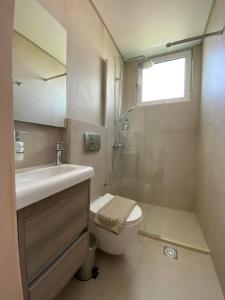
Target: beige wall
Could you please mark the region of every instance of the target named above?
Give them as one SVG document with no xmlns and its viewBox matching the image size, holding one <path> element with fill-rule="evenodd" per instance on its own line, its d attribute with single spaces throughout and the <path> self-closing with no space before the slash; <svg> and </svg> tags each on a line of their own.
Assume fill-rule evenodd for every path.
<svg viewBox="0 0 225 300">
<path fill-rule="evenodd" d="M 114 64 L 114 68 L 120 69 L 121 56 L 117 49 L 108 32 L 89 0 L 65 0 L 58 2 L 43 0 L 38 0 L 53 16 L 57 18 L 66 29 L 68 34 L 67 68 L 68 73 L 67 80 L 68 102 L 68 117 L 79 120 L 89 122 L 95 124 L 102 125 L 102 100 L 102 60 L 110 60 L 109 64 Z"/>
<path fill-rule="evenodd" d="M 25 134 L 21 132 L 20 136 L 25 146 L 25 152 L 23 156 L 23 161 L 16 161 L 16 168 L 21 168 L 30 167 L 38 165 L 55 163 L 56 159 L 56 143 L 63 141 L 63 130 L 65 129 L 54 127 L 48 126 L 29 123 L 17 121 L 14 122 L 15 131 L 16 130 L 24 132 L 28 132 Z"/>
<path fill-rule="evenodd" d="M 112 171 L 112 146 L 114 142 L 114 118 L 117 108 L 117 101 L 115 97 L 115 77 L 120 75 L 120 67 L 121 57 L 102 22 L 97 14 L 88 0 L 80 1 L 66 1 L 66 13 L 68 37 L 68 117 L 73 120 L 71 123 L 71 138 L 72 142 L 69 147 L 71 152 L 71 159 L 67 161 L 74 163 L 81 162 L 84 164 L 94 166 L 95 174 L 92 184 L 91 200 L 95 199 L 104 192 L 104 184 L 111 179 Z M 83 145 L 83 135 L 84 131 L 97 131 L 101 132 L 102 142 L 103 146 L 101 152 L 97 154 L 93 153 L 86 154 L 78 151 Z M 104 85 L 102 64 L 104 60 L 106 63 L 106 88 L 105 92 L 106 98 L 102 97 L 102 91 Z M 106 128 L 103 128 L 104 122 L 106 118 Z M 80 138 L 76 141 L 74 139 L 74 135 Z M 103 115 L 105 105 L 106 116 Z"/>
<path fill-rule="evenodd" d="M 179 209 L 193 211 L 194 207 L 196 180 L 197 132 L 200 95 L 201 75 L 201 45 L 193 49 L 192 95 L 190 101 L 185 102 L 151 105 L 143 107 L 137 107 L 128 117 L 130 124 L 130 129 L 138 131 L 136 134 L 130 134 L 128 143 L 136 142 L 136 151 L 125 151 L 121 160 L 123 164 L 121 176 L 120 192 L 124 195 L 134 198 L 139 201 Z M 136 106 L 136 101 L 137 63 L 127 63 L 125 73 L 125 102 L 124 109 L 126 110 L 131 106 Z"/>
<path fill-rule="evenodd" d="M 115 81 L 115 77 L 120 77 L 122 66 L 121 64 L 122 60 L 120 54 L 101 20 L 89 0 L 67 0 L 55 3 L 44 0 L 39 0 L 52 14 L 60 20 L 67 30 L 68 34 L 67 77 L 67 92 L 68 118 L 70 119 L 71 125 L 66 133 L 65 143 L 66 151 L 71 153 L 65 161 L 76 164 L 78 163 L 95 166 L 95 177 L 92 184 L 92 200 L 104 192 L 104 182 L 111 182 L 112 174 L 112 146 L 114 142 L 114 136 L 115 114 L 117 114 L 119 98 L 117 92 L 117 98 L 115 94 L 120 83 Z M 102 142 L 105 144 L 99 156 L 95 154 L 85 154 L 82 149 L 83 143 L 83 134 L 85 130 L 92 131 L 98 130 L 104 134 Z M 106 79 L 103 78 L 103 67 L 106 63 Z M 103 89 L 106 81 L 105 98 L 103 96 Z M 106 116 L 102 115 L 105 107 Z M 77 136 L 77 141 L 73 138 Z M 64 11 L 64 16 L 61 12 Z M 104 118 L 106 121 L 104 125 Z"/>
<path fill-rule="evenodd" d="M 199 138 L 199 151 L 198 160 L 199 164 L 198 189 L 198 194 L 196 212 L 210 248 L 216 269 L 222 284 L 223 290 L 225 293 L 225 261 L 224 257 L 225 249 L 225 243 L 224 239 L 225 233 L 225 185 L 224 181 L 225 177 L 225 33 L 221 36 L 217 36 L 205 39 L 203 50 L 203 73 L 202 88 L 201 111 Z M 215 31 L 223 28 L 225 20 L 225 0 L 217 0 L 208 28 L 208 32 Z"/>
<path fill-rule="evenodd" d="M 91 189 L 91 201 L 96 199 L 100 195 L 103 193 L 105 180 L 106 180 L 106 128 L 98 125 L 94 125 L 86 122 L 70 119 L 67 122 L 67 128 L 65 136 L 64 136 L 67 147 L 66 156 L 66 160 L 74 164 L 92 166 L 95 171 L 95 175 L 92 180 Z M 89 132 L 99 134 L 101 137 L 101 150 L 98 152 L 86 152 L 84 148 L 84 132 Z"/>
<path fill-rule="evenodd" d="M 117 59 L 121 58 L 107 31 L 99 17 L 88 0 L 79 1 L 75 0 L 66 0 L 66 27 L 68 31 L 68 82 L 68 117 L 75 119 L 89 122 L 94 124 L 103 125 L 102 108 L 103 104 L 102 89 L 102 60 L 113 58 L 115 63 Z M 106 99 L 110 102 L 114 99 Z"/>
<path fill-rule="evenodd" d="M 0 40 L 1 40 L 0 55 L 0 131 L 1 140 L 0 155 L 0 238 L 1 243 L 0 250 L 0 299 L 9 300 L 23 300 L 22 294 L 20 274 L 16 227 L 16 211 L 14 193 L 14 174 L 13 151 L 13 124 L 12 101 L 11 61 L 12 37 L 12 28 L 14 1 L 8 0 L 0 2 Z"/>
</svg>

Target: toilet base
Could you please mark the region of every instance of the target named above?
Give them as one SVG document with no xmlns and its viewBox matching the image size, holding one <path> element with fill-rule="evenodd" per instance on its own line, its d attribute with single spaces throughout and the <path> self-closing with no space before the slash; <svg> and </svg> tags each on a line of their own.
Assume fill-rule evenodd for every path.
<svg viewBox="0 0 225 300">
<path fill-rule="evenodd" d="M 138 228 L 140 221 L 130 225 L 125 225 L 119 235 L 115 234 L 96 225 L 92 219 L 90 222 L 90 231 L 96 236 L 98 243 L 98 248 L 103 251 L 110 254 L 115 255 L 119 255 L 124 254 L 136 237 L 138 232 Z"/>
</svg>

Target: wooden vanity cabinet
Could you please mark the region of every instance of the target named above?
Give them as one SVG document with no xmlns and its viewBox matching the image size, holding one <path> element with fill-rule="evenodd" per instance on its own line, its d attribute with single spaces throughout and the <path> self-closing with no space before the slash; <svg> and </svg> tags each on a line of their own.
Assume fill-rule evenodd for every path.
<svg viewBox="0 0 225 300">
<path fill-rule="evenodd" d="M 20 259 L 24 297 L 25 300 L 53 300 L 73 276 L 83 263 L 88 253 L 89 245 L 88 221 L 89 217 L 89 199 L 90 181 L 88 180 L 77 185 L 49 197 L 17 211 L 18 231 Z"/>
</svg>

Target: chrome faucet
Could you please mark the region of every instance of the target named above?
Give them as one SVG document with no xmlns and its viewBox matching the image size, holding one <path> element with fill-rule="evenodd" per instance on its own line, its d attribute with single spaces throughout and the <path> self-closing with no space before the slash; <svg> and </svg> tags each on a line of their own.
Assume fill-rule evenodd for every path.
<svg viewBox="0 0 225 300">
<path fill-rule="evenodd" d="M 62 159 L 63 147 L 63 143 L 61 142 L 57 142 L 56 145 L 56 165 L 58 166 L 62 164 Z"/>
</svg>

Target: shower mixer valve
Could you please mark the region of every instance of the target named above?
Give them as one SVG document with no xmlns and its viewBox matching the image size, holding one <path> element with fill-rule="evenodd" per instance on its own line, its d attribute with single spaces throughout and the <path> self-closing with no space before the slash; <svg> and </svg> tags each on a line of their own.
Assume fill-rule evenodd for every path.
<svg viewBox="0 0 225 300">
<path fill-rule="evenodd" d="M 124 148 L 124 144 L 114 144 L 113 147 L 114 150 L 118 151 L 119 149 L 123 149 Z"/>
</svg>

